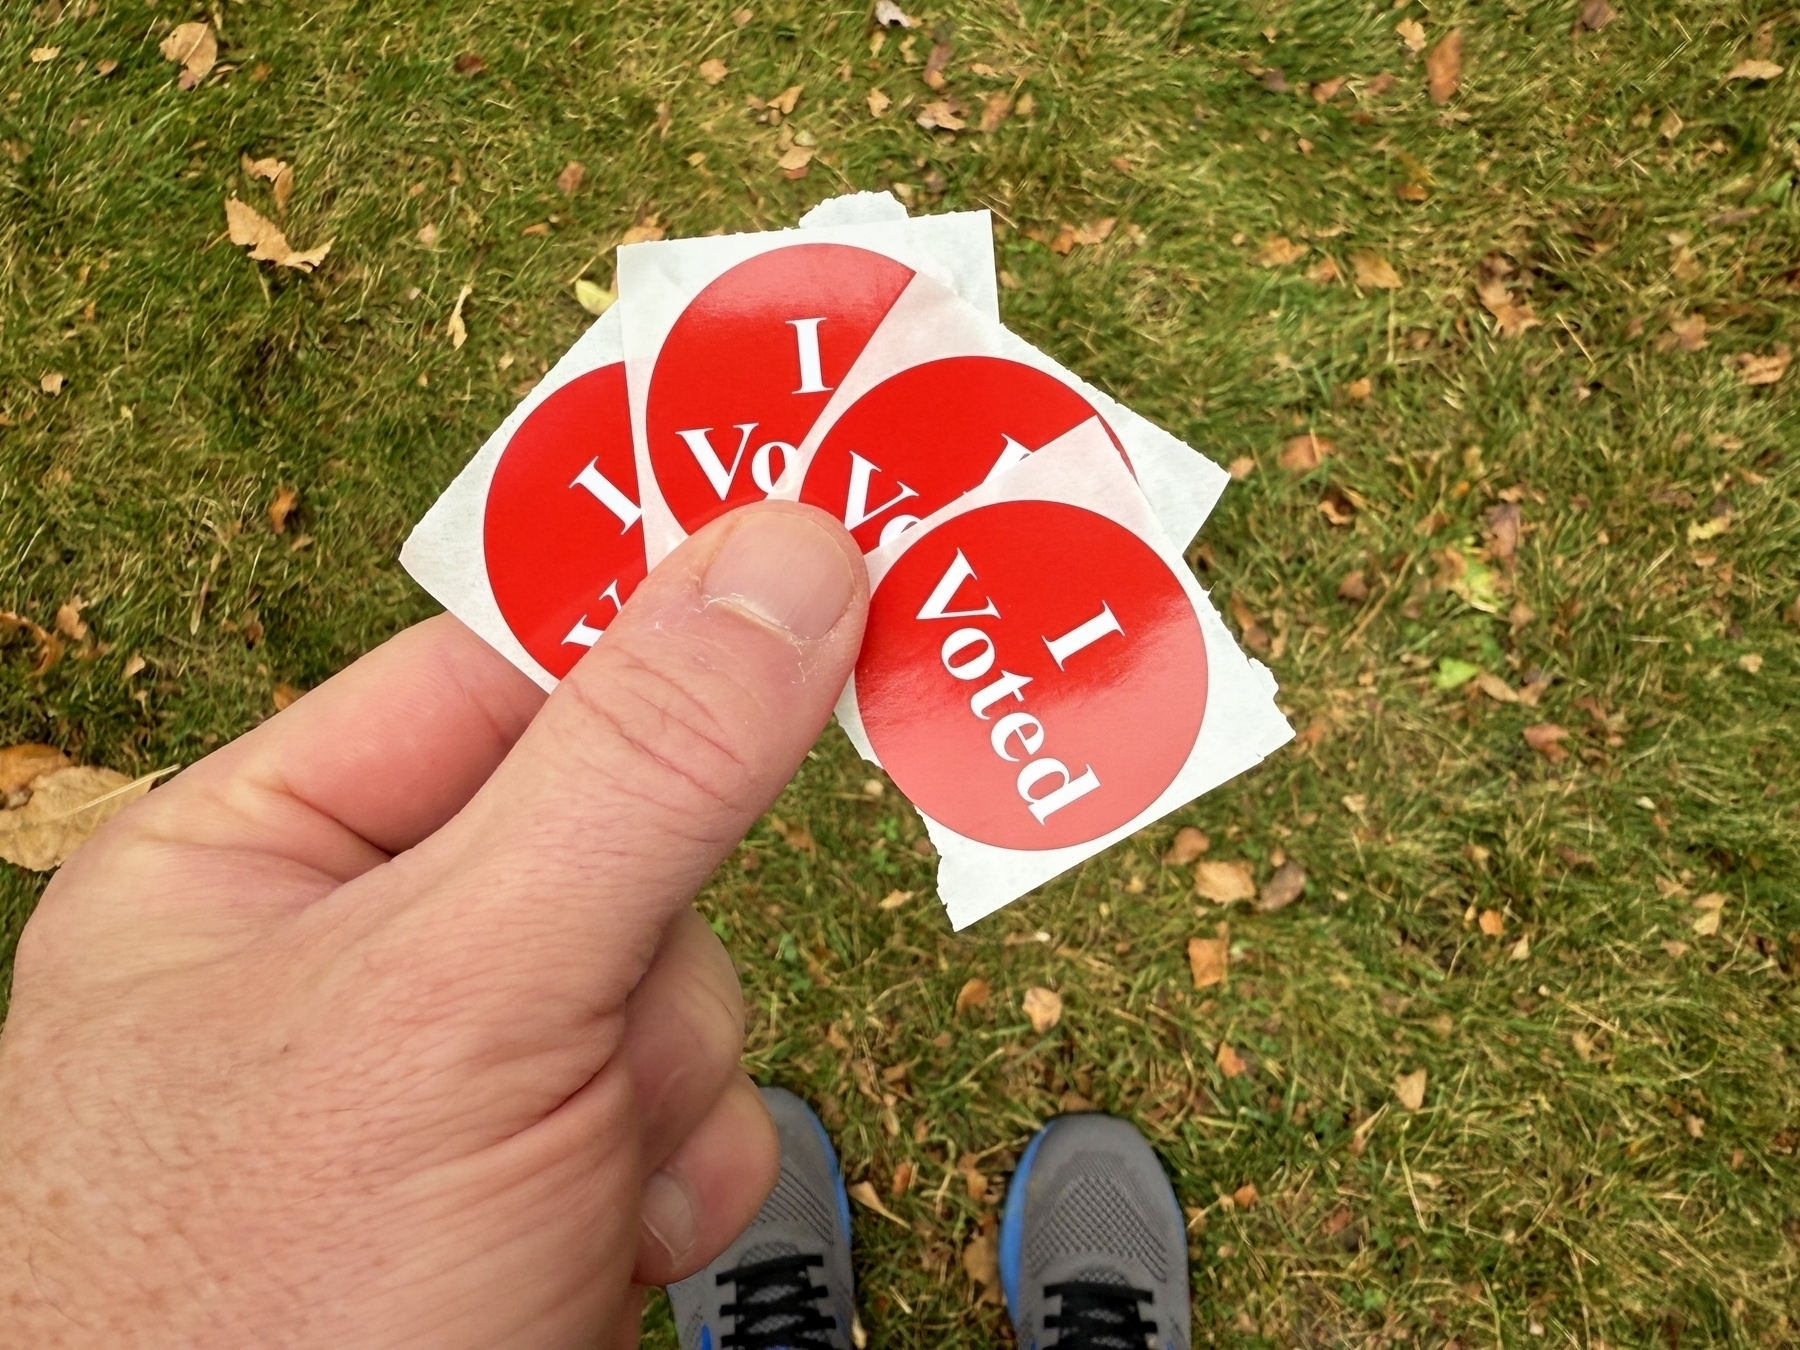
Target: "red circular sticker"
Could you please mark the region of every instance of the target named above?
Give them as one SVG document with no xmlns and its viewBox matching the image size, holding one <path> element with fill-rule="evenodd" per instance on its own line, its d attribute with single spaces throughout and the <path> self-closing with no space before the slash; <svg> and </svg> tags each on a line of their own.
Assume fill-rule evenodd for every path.
<svg viewBox="0 0 1800 1350">
<path fill-rule="evenodd" d="M 884 768 L 918 809 L 966 837 L 1007 849 L 1044 850 L 1088 842 L 1126 824 L 1151 805 L 1175 779 L 1195 745 L 1207 701 L 1207 657 L 1197 614 L 1170 567 L 1143 540 L 1107 517 L 1066 503 L 1001 502 L 960 514 L 911 544 L 875 590 L 856 678 L 857 699 L 868 738 Z"/>
<path fill-rule="evenodd" d="M 797 244 L 758 255 L 724 272 L 697 295 L 672 325 L 652 369 L 646 405 L 646 433 L 655 480 L 674 518 L 689 534 L 730 509 L 765 498 L 797 455 L 797 449 L 841 381 L 915 273 L 908 266 L 868 250 L 837 244 Z"/>
<path fill-rule="evenodd" d="M 1019 362 L 991 356 L 959 356 L 936 360 L 904 370 L 863 395 L 827 432 L 807 470 L 800 498 L 839 517 L 866 553 L 983 482 L 997 468 L 1010 465 L 1098 414 L 1076 390 L 1049 374 Z"/>
<path fill-rule="evenodd" d="M 623 363 L 614 363 L 574 378 L 539 404 L 513 434 L 495 469 L 485 505 L 483 545 L 491 587 L 504 619 L 525 650 L 556 678 L 563 678 L 599 637 L 647 573 Z"/>
</svg>

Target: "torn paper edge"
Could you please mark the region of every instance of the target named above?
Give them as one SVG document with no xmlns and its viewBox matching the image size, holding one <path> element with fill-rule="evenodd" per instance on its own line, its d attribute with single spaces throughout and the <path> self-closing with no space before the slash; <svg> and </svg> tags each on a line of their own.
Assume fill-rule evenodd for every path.
<svg viewBox="0 0 1800 1350">
<path fill-rule="evenodd" d="M 997 322 L 998 294 L 993 257 L 991 214 L 985 210 L 903 218 L 882 222 L 649 242 L 619 248 L 616 284 L 626 312 L 623 324 L 627 385 L 648 565 L 653 568 L 687 536 L 661 494 L 650 460 L 647 430 L 647 394 L 657 355 L 676 321 L 704 288 L 734 266 L 756 256 L 798 244 L 840 243 L 882 254 L 939 283 Z"/>
<path fill-rule="evenodd" d="M 1144 539 L 1172 571 L 1195 609 L 1207 650 L 1207 704 L 1195 745 L 1177 776 L 1149 807 L 1116 829 L 1085 843 L 1041 851 L 1007 849 L 970 839 L 919 811 L 940 858 L 936 889 L 954 928 L 960 930 L 1260 763 L 1294 735 L 1275 703 L 1278 685 L 1269 669 L 1244 655 L 1180 555 L 1160 529 L 1156 516 L 1097 421 L 1090 420 L 940 511 L 899 538 L 867 555 L 872 592 L 904 553 L 936 527 L 967 512 L 1002 501 L 1057 501 L 1103 514 Z M 835 715 L 860 755 L 879 765 L 860 717 L 853 675 L 838 703 Z"/>
</svg>

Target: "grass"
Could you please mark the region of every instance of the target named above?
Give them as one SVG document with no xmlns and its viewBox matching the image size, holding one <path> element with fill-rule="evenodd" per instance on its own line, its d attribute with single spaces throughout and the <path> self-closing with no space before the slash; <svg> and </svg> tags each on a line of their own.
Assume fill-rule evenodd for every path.
<svg viewBox="0 0 1800 1350">
<path fill-rule="evenodd" d="M 1409 7 L 1316 0 L 921 5 L 926 27 L 873 55 L 864 11 L 768 0 L 739 28 L 724 5 L 423 5 L 401 0 L 221 7 L 223 72 L 185 93 L 155 49 L 172 23 L 207 15 L 159 0 L 58 17 L 55 2 L 0 15 L 0 605 L 44 620 L 75 594 L 105 651 L 32 675 L 28 642 L 0 649 L 0 741 L 42 739 L 130 772 L 193 759 L 269 714 L 276 685 L 309 686 L 431 608 L 394 563 L 399 539 L 533 377 L 582 330 L 572 279 L 611 280 L 610 245 L 651 213 L 678 234 L 782 225 L 834 190 L 892 184 L 922 208 L 989 205 L 1012 326 L 1221 461 L 1255 462 L 1203 532 L 1200 577 L 1265 647 L 1303 741 L 1253 773 L 959 937 L 935 909 L 916 819 L 829 731 L 785 797 L 700 901 L 738 960 L 752 1014 L 750 1068 L 809 1094 L 831 1121 L 852 1180 L 916 1179 L 892 1204 L 911 1231 L 858 1211 L 862 1319 L 878 1346 L 978 1346 L 1002 1338 L 1003 1314 L 975 1299 L 959 1256 L 996 1216 L 992 1196 L 1031 1130 L 1073 1092 L 1142 1125 L 1191 1210 L 1198 1339 L 1229 1346 L 1792 1346 L 1800 1343 L 1800 1026 L 1793 983 L 1800 956 L 1800 461 L 1793 373 L 1752 387 L 1731 362 L 1800 341 L 1800 69 L 1763 84 L 1722 78 L 1743 58 L 1800 56 L 1800 16 L 1746 0 L 1639 0 L 1602 31 L 1570 33 L 1581 4 L 1496 0 Z M 292 241 L 334 245 L 316 276 L 262 270 L 220 239 L 224 196 L 269 201 L 237 168 L 243 152 L 293 162 Z M 1279 914 L 1218 913 L 1161 854 L 1179 824 L 1206 830 L 1213 859 L 1303 862 L 1306 894 Z M 1035 105 L 984 136 L 917 127 L 933 34 L 952 42 L 951 94 L 1029 93 Z M 794 84 L 820 158 L 798 183 L 776 173 L 777 134 L 744 105 Z M 1395 23 L 1466 34 L 1463 89 L 1440 109 Z M 1230 984 L 1191 990 L 1183 944 L 1228 921 Z M 1539 324 L 1505 339 L 1475 299 L 1475 283 L 1498 272 Z M 1525 523 L 1510 572 L 1492 556 L 1485 521 L 1505 490 Z M 264 509 L 280 484 L 300 488 L 303 546 L 271 532 Z M 1337 449 L 1310 474 L 1278 468 L 1278 447 L 1311 429 Z M 7 868 L 0 903 L 10 945 L 42 882 Z M 1446 659 L 1543 692 L 1535 708 L 1493 701 Z M 1018 1004 L 1032 984 L 1062 993 L 1062 1024 L 1034 1036 Z M 1121 222 L 1106 242 L 1057 255 L 1042 240 L 1105 216 Z M 1354 285 L 1356 252 L 1390 260 L 1399 290 Z M 1570 731 L 1553 762 L 1522 738 L 1541 722 Z M 469 343 L 452 351 L 444 322 L 466 283 Z M 1425 1068 L 1424 1109 L 1400 1109 L 1393 1081 Z M 1308 247 L 1297 263 L 1258 265 L 1272 234 Z M 1726 896 L 1716 936 L 1692 931 L 1705 893 Z M 1669 326 L 1698 312 L 1708 345 L 1684 351 Z M 955 1015 L 958 989 L 987 979 L 993 1001 Z M 571 158 L 590 172 L 572 199 L 553 184 Z M 714 89 L 694 69 L 713 55 L 731 68 Z M 1303 86 L 1354 76 L 1329 103 Z M 1225 1078 L 1221 1042 L 1252 1065 Z M 654 1299 L 650 1343 L 673 1344 Z M 1369 600 L 1338 598 L 1354 570 Z M 1343 280 L 1306 279 L 1329 256 Z"/>
</svg>

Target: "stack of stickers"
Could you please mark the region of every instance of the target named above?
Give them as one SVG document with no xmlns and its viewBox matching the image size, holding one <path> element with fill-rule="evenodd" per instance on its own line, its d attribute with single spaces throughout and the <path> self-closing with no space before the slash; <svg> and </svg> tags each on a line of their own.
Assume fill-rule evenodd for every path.
<svg viewBox="0 0 1800 1350">
<path fill-rule="evenodd" d="M 512 412 L 417 526 L 401 561 L 433 596 L 548 690 L 598 641 L 645 574 L 690 534 L 731 509 L 768 499 L 801 500 L 836 516 L 864 550 L 874 591 L 864 645 L 836 715 L 861 755 L 883 768 L 919 811 L 941 859 L 937 888 L 955 928 L 971 923 L 1257 763 L 1290 737 L 1269 671 L 1242 655 L 1183 561 L 1183 552 L 1229 480 L 1216 465 L 1058 365 L 1000 325 L 988 212 L 911 217 L 887 194 L 857 194 L 822 203 L 794 230 L 652 242 L 618 250 L 618 299 Z"/>
</svg>

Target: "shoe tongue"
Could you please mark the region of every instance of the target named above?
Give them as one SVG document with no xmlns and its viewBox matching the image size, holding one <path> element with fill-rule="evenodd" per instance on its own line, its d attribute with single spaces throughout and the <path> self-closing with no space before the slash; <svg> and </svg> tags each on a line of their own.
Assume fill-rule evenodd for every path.
<svg viewBox="0 0 1800 1350">
<path fill-rule="evenodd" d="M 1079 1283 L 1098 1284 L 1126 1287 L 1129 1283 L 1125 1276 L 1115 1269 L 1107 1267 L 1093 1267 L 1078 1272 L 1071 1282 Z"/>
</svg>

